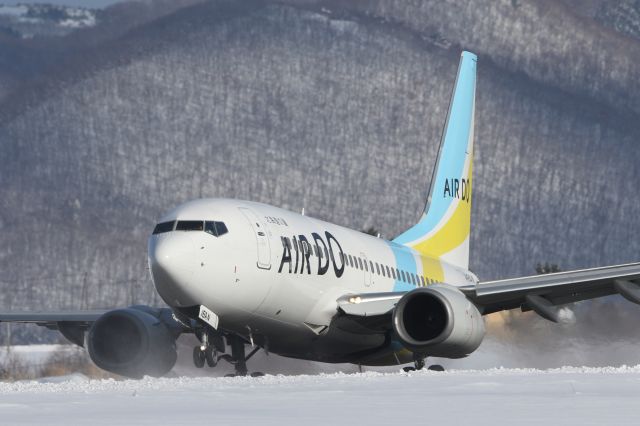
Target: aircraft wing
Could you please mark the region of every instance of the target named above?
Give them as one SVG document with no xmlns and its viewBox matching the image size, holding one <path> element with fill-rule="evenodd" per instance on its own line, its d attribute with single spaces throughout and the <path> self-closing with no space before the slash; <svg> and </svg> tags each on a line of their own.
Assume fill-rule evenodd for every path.
<svg viewBox="0 0 640 426">
<path fill-rule="evenodd" d="M 79 346 L 84 346 L 85 331 L 102 315 L 108 310 L 88 310 L 86 311 L 52 311 L 30 312 L 4 312 L 0 311 L 0 322 L 30 323 L 45 327 L 49 329 L 58 331 L 71 342 Z"/>
<path fill-rule="evenodd" d="M 482 282 L 475 286 L 458 287 L 478 308 L 483 315 L 505 310 L 520 308 L 524 311 L 533 310 L 544 318 L 556 322 L 561 321 L 559 305 L 615 294 L 620 294 L 631 302 L 640 304 L 640 263 L 629 264 L 524 277 L 493 281 Z M 370 329 L 378 329 L 383 325 L 388 328 L 388 320 L 396 303 L 406 292 L 392 292 L 390 293 L 373 293 L 345 295 L 337 300 L 339 310 L 342 316 Z"/>
<path fill-rule="evenodd" d="M 32 312 L 0 312 L 0 322 L 32 323 L 43 326 L 56 327 L 59 322 L 67 322 L 88 325 L 96 321 L 102 315 L 108 310 L 88 310 L 86 311 L 54 311 Z"/>
<path fill-rule="evenodd" d="M 461 288 L 465 295 L 476 304 L 483 314 L 512 309 L 520 307 L 523 311 L 532 310 L 550 320 L 557 322 L 558 318 L 556 306 L 593 298 L 616 294 L 620 294 L 632 302 L 640 304 L 640 263 L 629 264 L 571 271 L 502 280 L 482 282 L 475 286 L 469 286 Z"/>
</svg>

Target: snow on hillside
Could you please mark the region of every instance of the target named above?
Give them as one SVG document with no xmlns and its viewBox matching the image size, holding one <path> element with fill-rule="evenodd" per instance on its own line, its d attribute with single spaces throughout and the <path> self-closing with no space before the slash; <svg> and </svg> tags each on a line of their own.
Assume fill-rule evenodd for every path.
<svg viewBox="0 0 640 426">
<path fill-rule="evenodd" d="M 59 36 L 64 35 L 75 29 L 96 26 L 96 11 L 91 9 L 76 7 L 61 6 L 48 4 L 20 4 L 18 5 L 0 5 L 0 29 L 10 32 L 23 38 L 30 38 L 36 36 Z"/>
<path fill-rule="evenodd" d="M 491 425 L 505 421 L 526 425 L 555 424 L 571 425 L 636 424 L 637 395 L 640 390 L 640 366 L 616 368 L 564 368 L 544 371 L 529 369 L 462 370 L 440 373 L 426 371 L 410 373 L 392 373 L 332 374 L 313 376 L 268 376 L 261 378 L 173 378 L 133 380 L 88 380 L 78 375 L 55 381 L 32 381 L 0 384 L 0 410 L 3 422 L 14 424 L 47 424 L 51 425 L 84 424 L 192 424 L 205 421 L 217 425 L 250 424 L 273 425 L 294 424 L 298 425 L 357 424 L 375 425 L 414 422 L 418 424 L 458 424 Z"/>
</svg>

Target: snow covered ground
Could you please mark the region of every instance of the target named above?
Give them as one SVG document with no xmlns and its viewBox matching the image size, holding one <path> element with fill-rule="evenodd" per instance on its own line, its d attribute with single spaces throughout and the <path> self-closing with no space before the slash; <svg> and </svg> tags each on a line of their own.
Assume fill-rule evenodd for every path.
<svg viewBox="0 0 640 426">
<path fill-rule="evenodd" d="M 426 371 L 409 373 L 380 373 L 273 376 L 258 378 L 171 378 L 116 381 L 112 380 L 88 380 L 81 376 L 35 381 L 0 383 L 0 422 L 4 424 L 46 424 L 57 425 L 80 424 L 195 424 L 204 422 L 214 425 L 254 424 L 267 425 L 374 424 L 455 424 L 494 425 L 500 422 L 529 425 L 554 424 L 609 425 L 638 424 L 637 411 L 640 392 L 640 366 L 615 368 L 566 368 L 543 371 L 522 369 L 461 370 L 439 373 Z"/>
<path fill-rule="evenodd" d="M 79 424 L 193 424 L 197 422 L 218 425 L 301 425 L 353 424 L 360 426 L 405 423 L 491 425 L 506 422 L 528 425 L 552 424 L 609 425 L 638 424 L 637 410 L 640 400 L 640 367 L 551 367 L 582 360 L 592 363 L 616 360 L 612 353 L 627 351 L 626 359 L 638 359 L 638 350 L 629 345 L 570 345 L 565 342 L 566 350 L 524 351 L 488 338 L 487 344 L 469 358 L 461 360 L 429 360 L 443 363 L 449 370 L 443 374 L 428 371 L 405 373 L 394 367 L 356 374 L 357 366 L 313 363 L 257 353 L 249 367 L 271 374 L 260 378 L 188 377 L 196 375 L 221 375 L 232 370 L 222 362 L 217 369 L 195 370 L 190 363 L 190 341 L 183 342 L 180 361 L 171 378 L 134 380 L 90 380 L 81 375 L 13 382 L 0 382 L 0 424 L 44 424 L 58 425 Z M 45 363 L 53 353 L 72 355 L 83 349 L 65 345 L 12 346 L 11 354 L 33 366 Z M 5 349 L 0 347 L 0 362 L 8 360 Z M 542 369 L 517 368 L 534 364 Z M 510 368 L 491 368 L 502 364 Z M 339 369 L 353 374 L 336 373 Z"/>
</svg>

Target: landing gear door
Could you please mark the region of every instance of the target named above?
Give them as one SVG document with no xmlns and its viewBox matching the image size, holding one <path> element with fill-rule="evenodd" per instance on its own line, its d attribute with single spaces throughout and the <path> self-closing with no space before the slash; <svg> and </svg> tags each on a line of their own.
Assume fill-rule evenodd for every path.
<svg viewBox="0 0 640 426">
<path fill-rule="evenodd" d="M 271 255 L 269 238 L 267 232 L 266 225 L 250 208 L 240 207 L 239 209 L 249 222 L 255 235 L 257 246 L 257 266 L 262 269 L 270 269 L 271 265 L 270 261 Z"/>
</svg>

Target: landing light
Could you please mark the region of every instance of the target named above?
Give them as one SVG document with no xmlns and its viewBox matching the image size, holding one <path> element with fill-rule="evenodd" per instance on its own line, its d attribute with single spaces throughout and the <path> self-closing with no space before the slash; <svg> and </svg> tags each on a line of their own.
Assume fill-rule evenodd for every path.
<svg viewBox="0 0 640 426">
<path fill-rule="evenodd" d="M 356 304 L 361 303 L 362 300 L 360 296 L 356 296 L 358 297 L 350 297 L 349 302 L 352 304 Z"/>
</svg>

